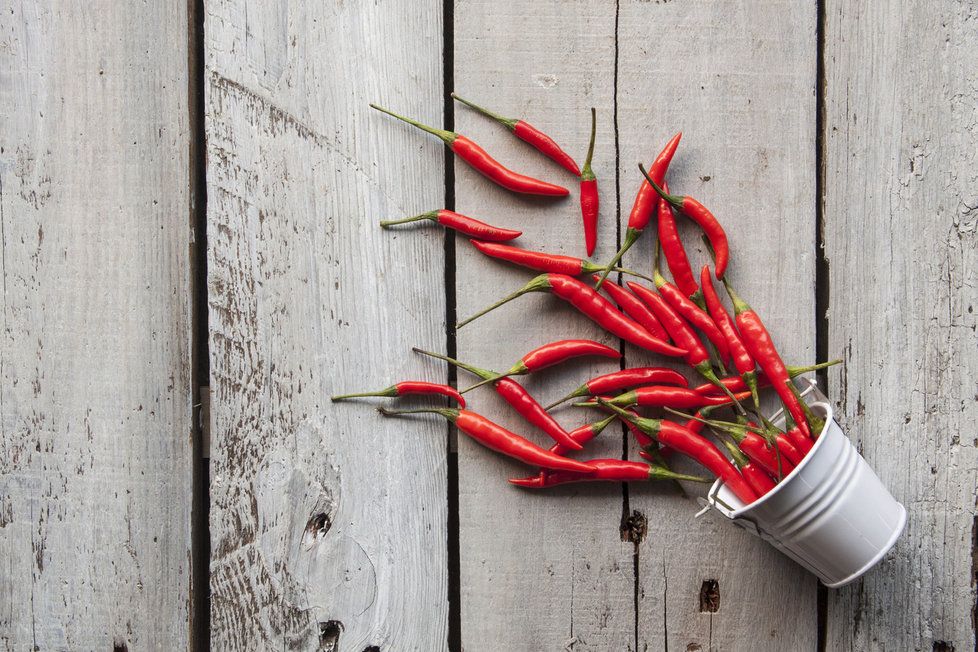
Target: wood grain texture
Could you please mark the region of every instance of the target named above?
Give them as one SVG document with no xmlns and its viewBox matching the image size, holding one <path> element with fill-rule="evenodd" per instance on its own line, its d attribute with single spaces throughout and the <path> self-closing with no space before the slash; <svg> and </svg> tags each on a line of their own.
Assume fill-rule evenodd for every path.
<svg viewBox="0 0 978 652">
<path fill-rule="evenodd" d="M 370 402 L 330 404 L 330 394 L 382 388 L 402 378 L 445 379 L 444 369 L 411 355 L 411 345 L 440 349 L 445 343 L 442 231 L 424 226 L 386 233 L 375 225 L 379 219 L 422 212 L 443 205 L 443 150 L 435 139 L 367 108 L 373 100 L 438 126 L 441 122 L 442 55 L 437 47 L 418 47 L 441 40 L 441 3 L 247 3 L 235 0 L 206 1 L 206 97 L 208 169 L 209 287 L 213 445 L 211 464 L 211 645 L 214 650 L 362 650 L 376 645 L 385 650 L 440 650 L 447 641 L 446 425 L 434 419 L 411 422 L 381 419 Z"/>
<path fill-rule="evenodd" d="M 0 13 L 0 427 L 0 648 L 7 650 L 187 649 L 189 640 L 192 411 L 190 367 L 190 198 L 187 3 L 130 4 L 102 2 L 87 7 L 54 2 L 7 2 Z"/>
<path fill-rule="evenodd" d="M 906 533 L 882 565 L 857 584 L 829 595 L 828 649 L 893 650 L 969 650 L 974 648 L 976 496 L 978 477 L 978 354 L 975 313 L 978 308 L 978 113 L 978 13 L 972 2 L 825 3 L 825 170 L 824 239 L 829 268 L 829 349 L 846 357 L 846 367 L 830 375 L 830 387 L 849 433 L 884 482 L 910 512 Z"/>
<path fill-rule="evenodd" d="M 785 357 L 798 365 L 814 358 L 815 129 L 816 21 L 815 2 L 729 0 L 709 3 L 655 3 L 623 1 L 620 8 L 620 63 L 619 96 L 623 220 L 638 188 L 637 162 L 648 164 L 671 135 L 681 129 L 685 134 L 669 174 L 672 192 L 692 195 L 714 209 L 729 235 L 732 254 L 728 277 L 762 316 Z M 649 522 L 647 537 L 639 547 L 639 650 L 813 650 L 816 638 L 816 580 L 771 547 L 712 515 L 693 521 L 697 505 L 666 491 L 631 491 L 629 505 Z M 709 260 L 700 243 L 700 232 L 682 219 L 684 239 L 696 270 Z M 647 269 L 651 262 L 654 237 L 646 237 L 634 248 L 627 265 Z M 700 596 L 705 581 L 718 582 L 719 610 L 702 611 Z"/>
<path fill-rule="evenodd" d="M 573 487 L 539 493 L 508 486 L 506 479 L 536 471 L 500 458 L 463 437 L 459 443 L 462 648 L 466 650 L 624 650 L 634 645 L 632 545 L 621 541 L 622 490 L 619 485 Z M 551 135 L 582 165 L 590 128 L 589 106 L 597 108 L 598 128 L 594 162 L 602 204 L 596 260 L 607 260 L 615 250 L 615 163 L 613 109 L 614 2 L 506 3 L 467 0 L 455 2 L 455 91 L 511 117 L 522 117 Z M 572 197 L 560 200 L 527 199 L 498 188 L 460 161 L 455 161 L 458 211 L 525 231 L 517 243 L 523 247 L 582 256 L 584 248 L 576 178 L 509 134 L 504 128 L 457 104 L 455 126 L 516 170 L 572 188 Z M 551 340 L 587 336 L 614 345 L 615 341 L 559 299 L 533 293 L 462 328 L 457 335 L 458 354 L 463 360 L 494 369 L 505 369 L 526 352 Z M 486 258 L 459 238 L 457 270 L 458 317 L 467 316 L 532 278 L 534 273 Z M 619 368 L 616 361 L 581 360 L 525 380 L 527 388 L 543 401 L 556 399 L 592 376 Z M 546 446 L 551 444 L 545 434 L 531 430 L 489 387 L 473 392 L 471 407 Z M 588 449 L 587 456 L 621 457 L 623 439 L 619 428 L 611 428 Z M 569 429 L 597 416 L 569 406 L 554 414 Z M 464 386 L 471 376 L 461 371 L 459 383 Z"/>
</svg>

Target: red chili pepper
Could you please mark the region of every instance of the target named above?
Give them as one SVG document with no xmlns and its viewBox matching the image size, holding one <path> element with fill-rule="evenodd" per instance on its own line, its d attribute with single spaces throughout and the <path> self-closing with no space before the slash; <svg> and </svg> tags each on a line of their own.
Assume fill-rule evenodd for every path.
<svg viewBox="0 0 978 652">
<path fill-rule="evenodd" d="M 758 494 L 759 497 L 765 495 L 775 488 L 776 482 L 762 469 L 752 462 L 740 467 L 741 474 L 754 491 Z"/>
<path fill-rule="evenodd" d="M 668 282 L 661 275 L 656 268 L 653 274 L 654 282 L 660 294 L 676 312 L 701 331 L 716 348 L 721 359 L 725 362 L 730 359 L 730 353 L 728 343 L 718 327 L 707 313 L 688 298 L 674 285 Z"/>
<path fill-rule="evenodd" d="M 664 298 L 657 293 L 634 282 L 627 282 L 628 286 L 653 312 L 677 346 L 686 349 L 685 361 L 702 376 L 725 392 L 739 407 L 739 403 L 720 381 L 713 371 L 708 351 L 685 320 L 672 307 Z"/>
<path fill-rule="evenodd" d="M 714 322 L 725 338 L 735 369 L 751 392 L 756 410 L 760 410 L 757 390 L 757 375 L 755 362 L 746 348 L 729 314 L 723 305 L 713 285 L 708 266 L 704 265 L 701 271 L 700 279 L 703 295 L 708 311 Z M 735 388 L 731 391 L 740 391 Z"/>
<path fill-rule="evenodd" d="M 570 450 L 580 450 L 582 446 L 573 440 L 568 433 L 540 404 L 522 385 L 509 378 L 496 378 L 498 374 L 492 371 L 480 368 L 437 353 L 414 348 L 415 352 L 446 361 L 484 379 L 494 380 L 494 387 L 497 393 L 529 423 L 551 437 L 555 441 L 564 445 Z"/>
<path fill-rule="evenodd" d="M 582 447 L 598 436 L 615 419 L 614 414 L 604 419 L 593 423 L 585 424 L 569 432 L 569 437 Z M 554 453 L 562 455 L 570 451 L 566 446 L 559 443 L 554 443 L 549 450 Z"/>
<path fill-rule="evenodd" d="M 671 207 L 665 200 L 659 198 L 657 220 L 659 242 L 670 271 L 676 284 L 685 296 L 689 297 L 695 294 L 699 288 L 693 275 L 686 251 L 682 243 Z M 667 184 L 663 181 L 662 185 L 665 192 L 669 192 Z M 651 192 L 655 192 L 646 183 Z"/>
<path fill-rule="evenodd" d="M 615 283 L 611 282 L 604 285 L 603 288 L 613 301 L 630 317 L 640 324 L 653 336 L 664 341 L 669 341 L 669 336 L 656 317 L 643 302 L 626 289 Z M 599 277 L 595 276 L 591 277 L 597 281 Z"/>
<path fill-rule="evenodd" d="M 676 473 L 661 466 L 631 461 L 615 459 L 596 459 L 587 461 L 595 470 L 589 474 L 559 471 L 526 478 L 510 478 L 510 484 L 529 488 L 546 488 L 569 483 L 596 481 L 629 482 L 634 481 L 667 480 L 685 480 L 695 482 L 711 482 L 708 478 Z"/>
<path fill-rule="evenodd" d="M 461 159 L 499 185 L 514 192 L 550 196 L 565 196 L 570 193 L 566 188 L 517 173 L 507 168 L 493 158 L 477 144 L 464 136 L 451 131 L 437 129 L 397 114 L 371 103 L 371 107 L 394 117 L 440 138 Z"/>
<path fill-rule="evenodd" d="M 331 396 L 331 401 L 337 401 L 361 397 L 397 397 L 411 394 L 430 395 L 434 394 L 441 395 L 454 399 L 463 409 L 466 404 L 464 398 L 455 388 L 447 385 L 420 381 L 403 381 L 384 389 L 374 392 L 357 393 Z"/>
<path fill-rule="evenodd" d="M 432 220 L 446 227 L 451 228 L 463 234 L 484 240 L 500 242 L 510 241 L 522 235 L 520 231 L 496 227 L 467 216 L 446 209 L 442 209 L 403 219 L 381 221 L 380 226 L 386 229 L 392 226 L 426 220 Z"/>
<path fill-rule="evenodd" d="M 595 251 L 597 236 L 597 224 L 599 212 L 599 200 L 597 182 L 591 167 L 595 139 L 596 123 L 596 113 L 593 106 L 591 110 L 592 124 L 588 152 L 583 169 L 580 175 L 580 201 L 585 239 L 586 252 L 589 257 Z"/>
<path fill-rule="evenodd" d="M 771 382 L 772 386 L 804 435 L 811 437 L 800 402 L 787 386 L 790 382 L 789 373 L 775 346 L 771 337 L 757 313 L 735 292 L 729 282 L 724 279 L 724 283 L 734 306 L 736 323 L 746 348 L 761 369 Z"/>
<path fill-rule="evenodd" d="M 614 267 L 620 261 L 623 256 L 640 237 L 650 221 L 653 213 L 658 204 L 658 197 L 646 181 L 642 181 L 631 212 L 623 243 L 608 267 Z M 665 175 L 682 136 L 681 131 L 671 139 L 650 166 L 651 174 L 660 183 L 664 181 Z M 609 272 L 605 271 L 604 275 L 595 288 L 600 288 L 606 279 Z"/>
<path fill-rule="evenodd" d="M 747 431 L 738 443 L 741 450 L 752 460 L 775 478 L 783 477 L 793 471 L 795 466 L 779 447 L 778 452 L 768 445 L 767 441 L 761 436 L 756 433 Z M 781 473 L 779 473 L 779 457 Z"/>
<path fill-rule="evenodd" d="M 482 241 L 473 239 L 469 241 L 483 254 L 541 272 L 565 274 L 571 276 L 576 276 L 603 271 L 605 268 L 584 259 L 576 257 L 527 250 L 509 245 Z M 646 279 L 652 282 L 650 278 L 632 270 L 618 267 L 613 270 L 619 272 Z"/>
<path fill-rule="evenodd" d="M 563 151 L 552 138 L 523 120 L 504 117 L 486 109 L 452 93 L 451 96 L 456 100 L 495 120 L 506 127 L 520 138 L 576 176 L 581 174 L 577 165 L 570 155 Z"/>
<path fill-rule="evenodd" d="M 685 350 L 675 347 L 650 335 L 643 327 L 614 308 L 610 302 L 587 285 L 569 276 L 560 274 L 543 274 L 534 278 L 521 289 L 457 324 L 458 329 L 497 307 L 529 292 L 548 291 L 571 304 L 579 311 L 610 333 L 639 347 L 665 355 L 680 356 L 687 354 Z"/>
<path fill-rule="evenodd" d="M 574 358 L 592 355 L 615 359 L 621 359 L 621 353 L 617 350 L 592 340 L 580 339 L 562 340 L 549 343 L 535 349 L 526 354 L 508 370 L 498 376 L 486 379 L 462 391 L 465 393 L 475 388 L 502 377 L 508 376 L 529 374 L 566 361 Z"/>
<path fill-rule="evenodd" d="M 613 411 L 625 420 L 633 423 L 644 432 L 654 438 L 660 443 L 694 459 L 723 481 L 740 500 L 746 504 L 750 504 L 757 498 L 757 494 L 746 482 L 737 470 L 710 441 L 671 421 L 636 417 L 616 406 L 606 403 Z"/>
<path fill-rule="evenodd" d="M 479 414 L 463 409 L 438 408 L 410 410 L 390 410 L 379 408 L 380 412 L 386 416 L 421 413 L 436 413 L 455 423 L 459 430 L 486 447 L 530 465 L 556 470 L 590 473 L 594 469 L 590 465 L 555 454 L 508 430 Z"/>
<path fill-rule="evenodd" d="M 800 451 L 802 455 L 806 455 L 812 449 L 814 445 L 811 438 L 805 435 L 798 427 L 788 412 L 785 415 L 786 422 L 785 427 L 785 437 Z"/>
<path fill-rule="evenodd" d="M 703 231 L 709 240 L 716 255 L 716 275 L 718 279 L 723 277 L 729 258 L 729 246 L 726 234 L 716 217 L 704 206 L 694 198 L 687 196 L 677 196 L 666 193 L 660 186 L 658 182 L 651 178 L 640 164 L 640 169 L 661 197 L 697 224 Z"/>
<path fill-rule="evenodd" d="M 697 409 L 702 407 L 726 405 L 731 402 L 727 396 L 706 396 L 688 388 L 652 385 L 638 388 L 621 394 L 606 402 L 618 406 L 638 405 L 645 407 L 667 407 L 675 409 Z M 747 397 L 746 392 L 736 398 Z M 591 403 L 583 403 L 579 405 L 591 405 Z"/>
<path fill-rule="evenodd" d="M 640 367 L 626 369 L 606 374 L 590 379 L 566 396 L 546 407 L 548 410 L 565 401 L 578 397 L 613 393 L 619 390 L 648 384 L 663 384 L 687 387 L 689 383 L 683 375 L 674 370 L 662 367 Z"/>
<path fill-rule="evenodd" d="M 776 486 L 774 480 L 758 465 L 745 455 L 744 451 L 722 436 L 720 440 L 727 449 L 736 466 L 747 483 L 759 496 L 763 496 Z"/>
</svg>

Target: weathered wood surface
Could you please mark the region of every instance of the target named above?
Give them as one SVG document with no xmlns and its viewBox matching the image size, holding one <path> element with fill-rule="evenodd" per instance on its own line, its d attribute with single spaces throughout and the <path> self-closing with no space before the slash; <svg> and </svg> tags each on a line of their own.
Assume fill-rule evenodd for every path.
<svg viewBox="0 0 978 652">
<path fill-rule="evenodd" d="M 10 650 L 187 649 L 190 633 L 191 389 L 190 366 L 190 115 L 188 107 L 187 3 L 100 3 L 97 8 L 53 2 L 7 2 L 0 12 L 0 421 L 0 648 Z"/>
<path fill-rule="evenodd" d="M 437 126 L 441 124 L 442 58 L 437 44 L 441 34 L 441 3 L 256 3 L 205 1 L 210 325 L 213 449 L 211 461 L 211 645 L 214 650 L 296 649 L 301 650 L 445 650 L 447 638 L 446 425 L 433 418 L 409 422 L 382 419 L 369 405 L 330 404 L 330 394 L 384 387 L 401 378 L 445 379 L 443 367 L 410 354 L 412 344 L 441 350 L 445 342 L 442 231 L 422 226 L 395 233 L 379 230 L 377 220 L 439 208 L 444 201 L 443 151 L 439 141 L 367 108 L 373 100 Z"/>
<path fill-rule="evenodd" d="M 637 162 L 649 163 L 663 143 L 678 129 L 685 133 L 669 176 L 673 192 L 693 195 L 713 207 L 728 231 L 733 256 L 728 275 L 741 294 L 760 312 L 786 357 L 798 364 L 810 362 L 815 354 L 815 152 L 816 10 L 814 2 L 732 0 L 712 3 L 621 3 L 619 45 L 621 56 L 618 86 L 622 207 L 630 208 L 638 184 Z M 649 521 L 647 537 L 638 547 L 639 650 L 813 650 L 816 642 L 816 579 L 763 542 L 712 516 L 693 521 L 696 504 L 663 491 L 631 490 L 630 507 Z M 699 231 L 684 221 L 691 260 L 696 270 L 709 259 L 699 241 Z M 647 269 L 652 258 L 652 238 L 645 239 L 627 264 Z M 716 581 L 720 608 L 713 613 L 699 598 L 705 582 Z"/>
<path fill-rule="evenodd" d="M 870 650 L 971 650 L 974 646 L 976 500 L 978 430 L 978 352 L 975 311 L 978 306 L 978 116 L 978 14 L 973 3 L 947 1 L 853 5 L 834 1 L 825 4 L 825 167 L 824 242 L 828 261 L 829 351 L 846 357 L 846 367 L 831 375 L 830 395 L 836 398 L 846 426 L 864 455 L 909 512 L 908 528 L 890 558 L 861 582 L 829 595 L 827 648 Z"/>
<path fill-rule="evenodd" d="M 462 647 L 467 650 L 624 650 L 634 646 L 634 589 L 631 546 L 620 539 L 623 499 L 621 486 L 581 487 L 538 493 L 510 486 L 505 479 L 533 474 L 534 470 L 505 460 L 462 437 L 459 443 L 459 520 Z M 606 2 L 511 4 L 480 0 L 455 3 L 455 90 L 463 96 L 510 116 L 520 116 L 554 136 L 581 165 L 586 154 L 591 105 L 597 108 L 598 128 L 593 166 L 603 204 L 596 261 L 609 259 L 616 249 L 613 98 L 614 62 L 614 3 Z M 530 200 L 497 187 L 463 163 L 456 162 L 456 205 L 460 212 L 525 231 L 518 244 L 527 248 L 583 256 L 584 248 L 576 178 L 511 135 L 504 128 L 460 105 L 456 105 L 456 129 L 484 144 L 508 166 L 573 189 L 571 197 L 560 200 Z M 458 330 L 458 357 L 481 366 L 503 370 L 532 348 L 560 338 L 587 337 L 618 346 L 616 342 L 559 299 L 532 293 Z M 528 281 L 535 273 L 486 258 L 460 238 L 457 259 L 457 312 L 461 319 Z M 570 391 L 588 377 L 617 369 L 618 361 L 581 360 L 525 380 L 526 387 L 547 404 Z M 473 407 L 542 444 L 549 445 L 547 435 L 532 430 L 488 386 L 472 393 Z M 588 452 L 595 457 L 621 457 L 622 430 L 610 427 Z M 570 429 L 598 416 L 569 406 L 554 414 Z M 458 385 L 467 386 L 472 377 L 462 371 Z"/>
</svg>

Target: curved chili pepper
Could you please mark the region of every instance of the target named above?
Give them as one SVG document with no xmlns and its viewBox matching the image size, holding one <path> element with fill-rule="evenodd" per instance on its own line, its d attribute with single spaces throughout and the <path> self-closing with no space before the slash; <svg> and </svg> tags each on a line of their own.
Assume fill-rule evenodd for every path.
<svg viewBox="0 0 978 652">
<path fill-rule="evenodd" d="M 514 192 L 550 196 L 565 196 L 570 193 L 566 188 L 530 177 L 510 170 L 494 159 L 483 149 L 473 141 L 462 135 L 451 131 L 437 129 L 397 114 L 389 110 L 371 103 L 371 107 L 414 126 L 440 138 L 456 155 L 478 171 L 499 185 Z"/>
<path fill-rule="evenodd" d="M 576 163 L 570 155 L 563 151 L 553 139 L 540 130 L 521 119 L 506 118 L 459 96 L 455 93 L 451 93 L 452 98 L 472 108 L 478 112 L 495 120 L 510 130 L 519 138 L 523 140 L 570 172 L 575 176 L 579 176 L 581 173 Z"/>
<path fill-rule="evenodd" d="M 693 197 L 672 195 L 665 192 L 655 180 L 651 178 L 640 163 L 639 168 L 658 194 L 670 204 L 692 220 L 702 229 L 709 240 L 716 254 L 716 267 L 715 271 L 717 278 L 723 278 L 729 258 L 729 244 L 725 232 L 716 217 L 704 206 Z"/>
<path fill-rule="evenodd" d="M 467 216 L 445 209 L 441 209 L 420 214 L 412 217 L 396 220 L 386 220 L 379 223 L 384 230 L 392 226 L 426 220 L 430 220 L 469 236 L 485 240 L 499 242 L 510 241 L 522 235 L 520 231 L 496 227 Z"/>
<path fill-rule="evenodd" d="M 600 356 L 617 360 L 621 358 L 621 353 L 617 350 L 592 340 L 580 339 L 568 339 L 549 343 L 535 349 L 526 354 L 508 370 L 498 376 L 485 379 L 461 392 L 464 393 L 502 377 L 529 374 L 566 361 L 575 358 L 591 355 Z"/>
<path fill-rule="evenodd" d="M 543 274 L 534 278 L 522 288 L 474 315 L 458 323 L 456 327 L 460 328 L 497 307 L 529 292 L 548 291 L 571 304 L 579 311 L 610 333 L 639 347 L 665 355 L 676 356 L 686 355 L 686 351 L 671 345 L 650 335 L 641 325 L 621 313 L 605 298 L 588 286 L 570 276 L 559 274 Z"/>
<path fill-rule="evenodd" d="M 647 384 L 663 384 L 687 387 L 689 382 L 677 371 L 662 367 L 640 367 L 621 370 L 599 376 L 589 380 L 561 399 L 547 406 L 548 410 L 568 400 L 579 397 L 591 395 L 609 394 L 619 390 Z"/>
<path fill-rule="evenodd" d="M 668 407 L 676 409 L 686 409 L 725 405 L 731 402 L 728 396 L 710 396 L 701 394 L 687 388 L 680 387 L 658 386 L 654 385 L 638 388 L 621 394 L 606 402 L 613 405 L 620 406 L 637 405 L 645 407 Z M 749 394 L 745 393 L 740 395 L 735 395 L 738 401 L 741 397 L 746 398 Z M 591 405 L 591 403 L 584 403 L 580 405 Z"/>
<path fill-rule="evenodd" d="M 658 197 L 646 181 L 643 180 L 631 211 L 623 243 L 607 267 L 614 267 L 620 261 L 623 256 L 639 238 L 647 226 L 658 203 Z M 669 141 L 650 166 L 652 176 L 661 183 L 664 179 L 667 170 L 683 134 L 679 132 Z M 603 284 L 609 273 L 606 269 L 603 276 L 596 286 L 596 290 Z"/>
<path fill-rule="evenodd" d="M 787 386 L 790 382 L 788 371 L 775 346 L 771 337 L 757 313 L 735 292 L 729 282 L 724 278 L 724 283 L 735 309 L 735 320 L 746 348 L 761 369 L 771 382 L 772 386 L 804 435 L 812 437 L 800 402 Z"/>
<path fill-rule="evenodd" d="M 694 295 L 699 289 L 692 271 L 687 254 L 681 240 L 671 206 L 664 200 L 660 198 L 658 205 L 657 222 L 659 243 L 662 249 L 667 264 L 675 282 L 684 295 L 688 297 Z M 668 185 L 663 180 L 662 187 L 668 194 Z"/>
<path fill-rule="evenodd" d="M 751 392 L 755 407 L 760 412 L 757 382 L 757 374 L 755 361 L 747 350 L 729 314 L 721 302 L 712 282 L 708 266 L 704 265 L 701 271 L 700 278 L 703 296 L 709 313 L 717 327 L 723 335 L 726 340 L 731 359 L 737 372 Z"/>
<path fill-rule="evenodd" d="M 484 379 L 494 380 L 494 387 L 498 395 L 512 407 L 529 423 L 548 435 L 557 442 L 562 444 L 570 450 L 579 450 L 583 447 L 573 440 L 567 432 L 522 385 L 509 378 L 494 378 L 499 375 L 492 371 L 480 368 L 437 353 L 414 348 L 415 352 L 446 361 Z"/>
<path fill-rule="evenodd" d="M 488 256 L 516 264 L 520 266 L 542 272 L 565 274 L 571 276 L 576 276 L 604 271 L 605 268 L 581 258 L 522 249 L 514 246 L 472 239 L 470 241 L 479 251 Z M 611 270 L 645 279 L 651 282 L 651 278 L 632 270 L 619 267 Z"/>
<path fill-rule="evenodd" d="M 367 397 L 397 397 L 412 394 L 429 395 L 434 394 L 441 395 L 451 398 L 464 408 L 466 404 L 463 396 L 453 387 L 447 385 L 420 381 L 402 381 L 384 389 L 374 392 L 356 393 L 332 396 L 331 401 L 339 401 L 352 398 Z"/>
<path fill-rule="evenodd" d="M 723 362 L 729 360 L 730 354 L 728 343 L 710 315 L 694 303 L 681 292 L 678 287 L 670 283 L 660 274 L 656 268 L 653 274 L 654 282 L 660 294 L 676 312 L 701 331 L 716 348 Z"/>
<path fill-rule="evenodd" d="M 611 281 L 603 286 L 604 290 L 623 312 L 640 324 L 652 335 L 664 341 L 669 341 L 669 336 L 659 321 L 643 302 L 626 289 Z M 598 280 L 597 274 L 592 279 Z"/>
<path fill-rule="evenodd" d="M 458 429 L 485 447 L 530 465 L 557 470 L 591 473 L 593 469 L 590 465 L 555 454 L 508 430 L 477 413 L 462 409 L 437 408 L 409 410 L 389 410 L 385 408 L 379 408 L 380 412 L 386 416 L 395 416 L 404 414 L 431 413 L 438 414 L 455 423 Z"/>
<path fill-rule="evenodd" d="M 739 402 L 734 396 L 719 380 L 712 368 L 708 351 L 685 320 L 672 307 L 661 295 L 634 282 L 627 282 L 628 287 L 653 311 L 677 347 L 686 349 L 685 361 L 702 376 L 726 393 L 743 412 Z"/>
<path fill-rule="evenodd" d="M 569 483 L 597 481 L 625 482 L 659 480 L 683 480 L 695 482 L 708 483 L 710 479 L 697 476 L 676 473 L 664 467 L 640 462 L 616 459 L 595 459 L 587 461 L 595 470 L 589 474 L 562 471 L 524 478 L 512 478 L 508 481 L 515 485 L 530 488 L 546 488 Z"/>
<path fill-rule="evenodd" d="M 780 478 L 789 473 L 795 468 L 796 461 L 804 457 L 793 444 L 782 436 L 768 438 L 760 434 L 761 430 L 756 423 L 751 422 L 731 423 L 694 416 L 705 424 L 723 432 L 734 440 L 741 451 L 775 478 Z M 675 414 L 681 414 L 676 412 L 671 410 Z"/>
<path fill-rule="evenodd" d="M 580 177 L 580 201 L 583 223 L 586 253 L 590 257 L 595 250 L 597 237 L 597 224 L 599 212 L 599 200 L 597 182 L 591 167 L 595 139 L 596 123 L 596 112 L 592 106 L 591 113 L 592 121 L 591 132 L 587 156 Z"/>
<path fill-rule="evenodd" d="M 727 458 L 708 440 L 671 421 L 665 420 L 635 417 L 619 407 L 605 402 L 611 409 L 626 421 L 630 421 L 644 432 L 663 444 L 695 460 L 724 482 L 739 499 L 746 504 L 751 504 L 758 496 Z"/>
</svg>

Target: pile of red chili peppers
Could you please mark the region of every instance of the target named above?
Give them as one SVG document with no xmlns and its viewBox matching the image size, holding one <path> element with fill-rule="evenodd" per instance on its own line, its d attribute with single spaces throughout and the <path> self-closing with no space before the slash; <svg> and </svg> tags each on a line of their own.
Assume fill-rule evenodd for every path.
<svg viewBox="0 0 978 652">
<path fill-rule="evenodd" d="M 800 398 L 792 378 L 838 362 L 801 367 L 786 366 L 760 316 L 734 289 L 726 274 L 730 261 L 728 238 L 719 220 L 701 202 L 689 196 L 671 194 L 666 183 L 667 171 L 680 143 L 681 134 L 674 135 L 642 175 L 622 247 L 608 264 L 600 265 L 583 258 L 527 250 L 508 244 L 523 233 L 442 209 L 407 218 L 380 222 L 383 228 L 427 219 L 470 237 L 472 246 L 484 255 L 538 272 L 525 286 L 457 325 L 461 327 L 504 303 L 531 292 L 546 292 L 561 298 L 608 333 L 636 347 L 682 362 L 702 380 L 694 384 L 673 366 L 627 367 L 586 380 L 562 399 L 545 407 L 513 376 L 527 375 L 587 355 L 619 361 L 620 351 L 588 339 L 554 341 L 523 355 L 504 373 L 485 369 L 433 352 L 414 350 L 461 368 L 480 380 L 463 391 L 444 384 L 406 379 L 381 390 L 334 396 L 333 401 L 368 396 L 440 395 L 452 399 L 456 406 L 403 410 L 380 409 L 386 415 L 433 413 L 452 421 L 460 431 L 486 447 L 533 467 L 533 475 L 509 480 L 520 487 L 543 488 L 576 482 L 665 480 L 710 482 L 717 477 L 746 505 L 767 494 L 802 462 L 825 426 Z M 499 123 L 578 179 L 585 252 L 591 256 L 596 244 L 599 212 L 598 181 L 591 167 L 596 126 L 593 108 L 587 157 L 582 168 L 551 137 L 521 119 L 502 116 L 453 94 L 453 98 Z M 461 134 L 434 128 L 371 104 L 375 108 L 442 139 L 457 156 L 503 188 L 513 192 L 558 197 L 569 195 L 568 188 L 512 171 L 491 157 L 483 148 Z M 547 448 L 468 409 L 463 394 L 484 384 L 490 385 L 525 421 L 527 433 L 539 431 L 554 442 Z M 618 459 L 575 459 L 568 454 L 582 451 L 615 420 L 620 420 L 635 437 L 643 461 Z M 658 242 L 650 276 L 619 267 L 622 256 L 647 230 L 654 216 Z M 700 229 L 714 262 L 694 273 L 677 225 L 677 215 L 686 217 Z M 574 398 L 576 407 L 597 411 L 597 418 L 568 431 L 550 412 Z M 785 426 L 779 429 L 761 413 L 760 392 L 769 387 L 785 407 Z M 710 478 L 674 472 L 668 465 L 673 453 L 687 456 L 709 471 Z M 714 278 L 722 284 L 733 308 L 732 317 L 715 288 Z M 617 283 L 607 277 L 613 272 L 646 280 Z M 672 280 L 666 279 L 659 267 L 660 251 Z"/>
</svg>

